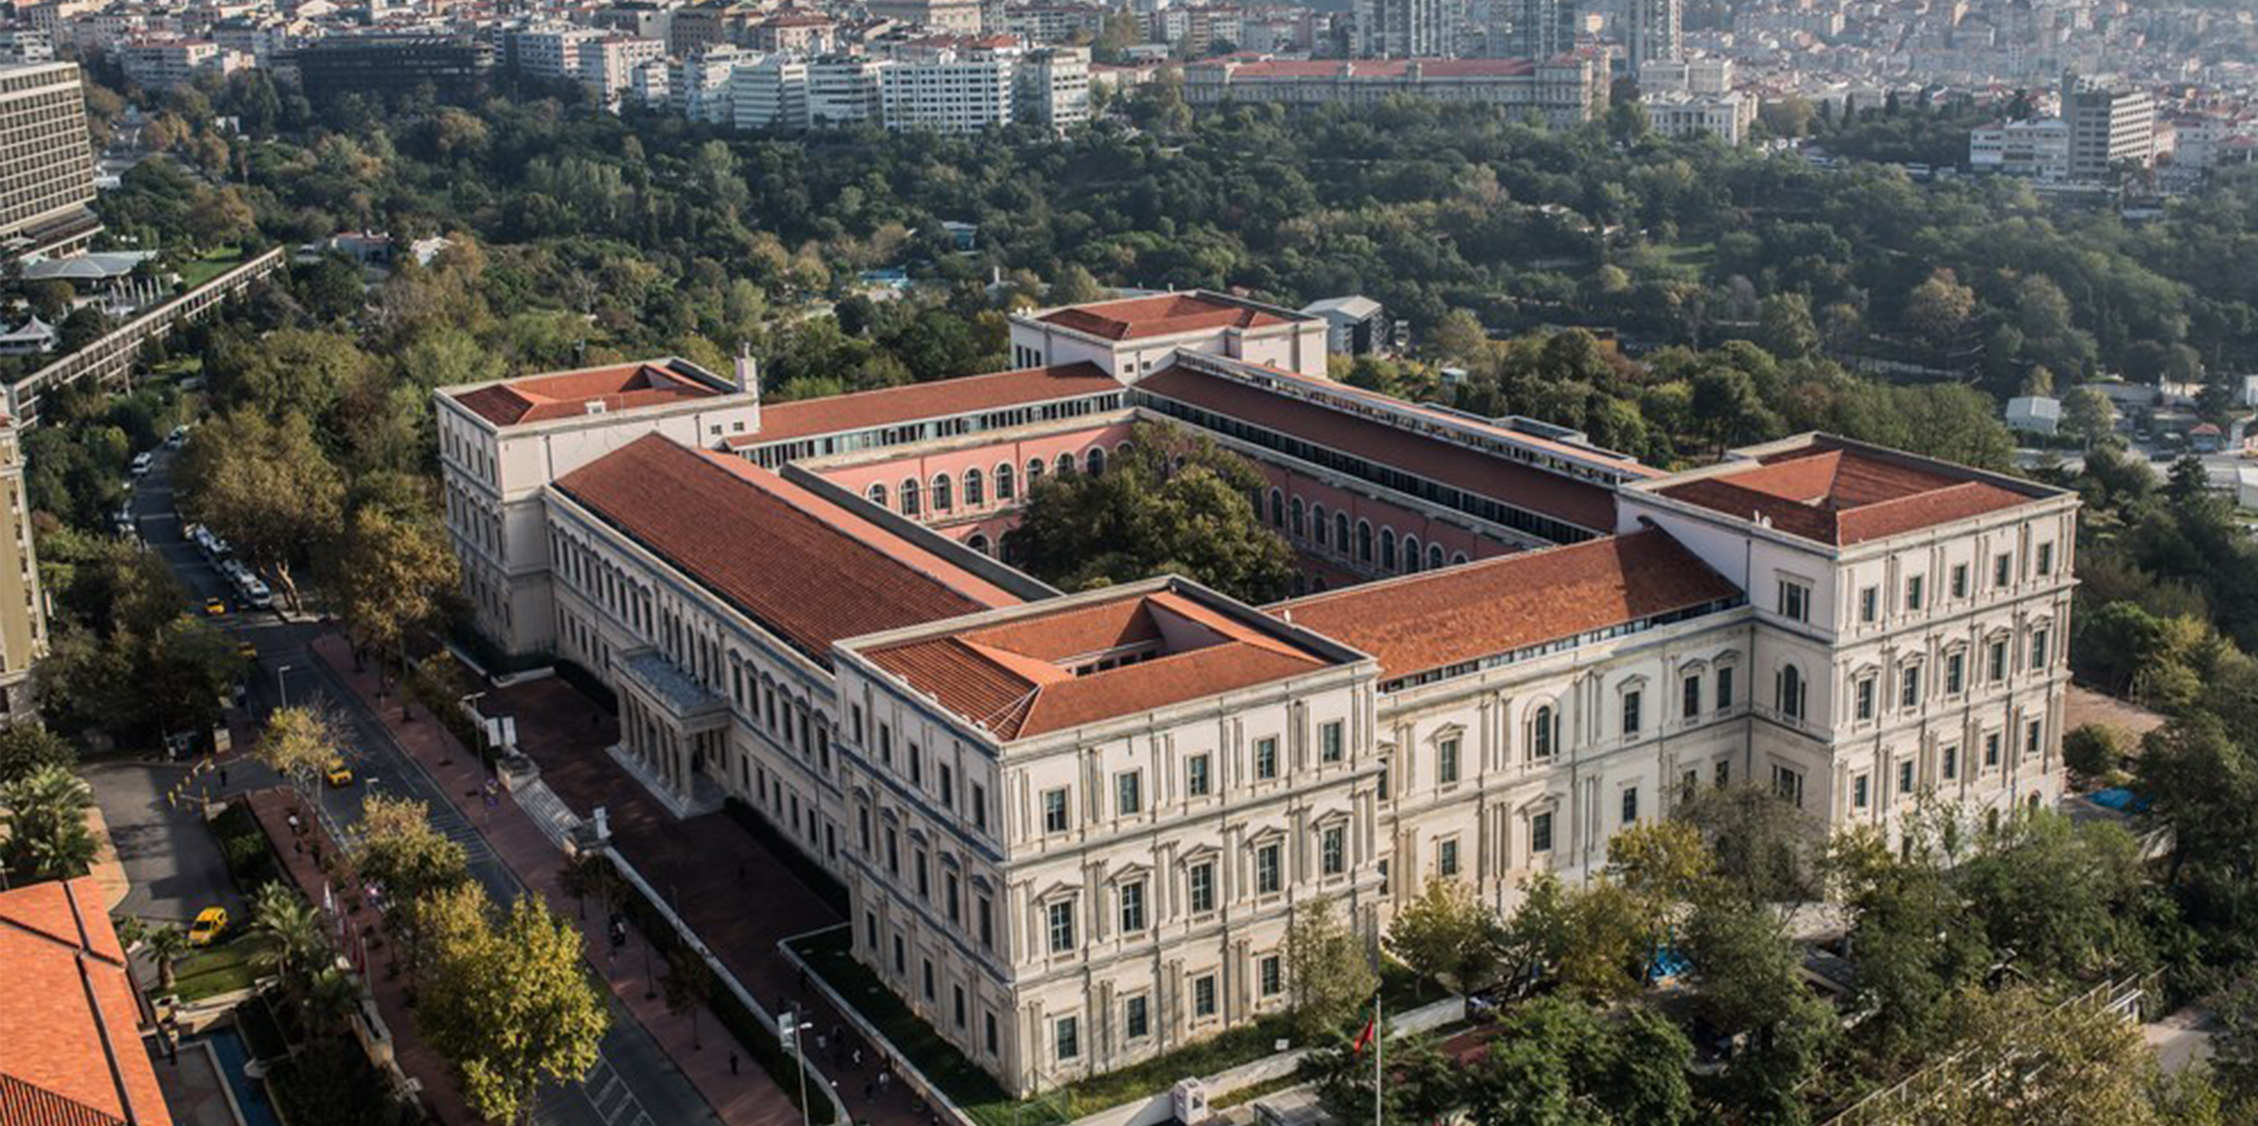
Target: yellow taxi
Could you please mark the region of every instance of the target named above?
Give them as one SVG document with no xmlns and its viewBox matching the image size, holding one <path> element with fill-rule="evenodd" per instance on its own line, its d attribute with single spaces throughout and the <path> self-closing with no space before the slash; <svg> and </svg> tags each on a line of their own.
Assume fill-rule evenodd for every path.
<svg viewBox="0 0 2258 1126">
<path fill-rule="evenodd" d="M 247 641 L 236 643 L 235 650 L 239 657 L 248 661 L 254 661 L 258 659 L 259 654 L 255 645 Z"/>
<path fill-rule="evenodd" d="M 214 596 L 206 599 L 203 605 L 203 613 L 208 616 L 217 616 L 224 615 L 228 609 L 226 601 L 222 598 Z"/>
<path fill-rule="evenodd" d="M 225 930 L 228 923 L 228 914 L 224 908 L 215 906 L 203 909 L 195 918 L 188 932 L 188 942 L 193 947 L 210 946 Z"/>
<path fill-rule="evenodd" d="M 325 769 L 324 778 L 329 786 L 340 788 L 351 785 L 354 780 L 354 775 L 349 765 L 341 757 L 331 759 Z"/>
</svg>

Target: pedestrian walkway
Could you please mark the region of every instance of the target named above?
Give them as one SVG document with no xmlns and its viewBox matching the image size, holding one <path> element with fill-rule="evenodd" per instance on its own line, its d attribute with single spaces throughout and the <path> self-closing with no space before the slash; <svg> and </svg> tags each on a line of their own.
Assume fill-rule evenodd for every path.
<svg viewBox="0 0 2258 1126">
<path fill-rule="evenodd" d="M 728 1126 L 786 1126 L 800 1122 L 800 1113 L 764 1071 L 740 1054 L 709 1008 L 681 1016 L 668 1012 L 663 999 L 664 959 L 630 926 L 627 946 L 611 953 L 600 912 L 587 912 L 560 887 L 565 857 L 534 820 L 506 792 L 490 796 L 480 758 L 458 746 L 448 732 L 419 707 L 413 721 L 403 722 L 397 700 L 380 700 L 373 667 L 356 672 L 349 647 L 333 632 L 314 642 L 315 652 L 361 701 L 475 827 L 482 840 L 527 889 L 542 896 L 555 913 L 580 923 L 589 960 L 617 997 Z M 586 1094 L 593 1100 L 603 1095 L 599 1075 L 590 1073 Z M 628 1115 L 617 1126 L 635 1126 Z"/>
</svg>

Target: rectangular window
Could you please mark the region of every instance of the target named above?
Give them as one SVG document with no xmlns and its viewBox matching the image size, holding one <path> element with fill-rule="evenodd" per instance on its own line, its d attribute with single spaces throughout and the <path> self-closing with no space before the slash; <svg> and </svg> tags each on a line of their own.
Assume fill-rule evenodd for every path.
<svg viewBox="0 0 2258 1126">
<path fill-rule="evenodd" d="M 1064 788 L 1045 791 L 1042 796 L 1043 810 L 1043 826 L 1045 834 L 1054 834 L 1066 832 L 1068 828 L 1068 793 Z"/>
<path fill-rule="evenodd" d="M 1723 711 L 1731 708 L 1734 703 L 1734 678 L 1735 670 L 1729 666 L 1717 669 L 1717 684 L 1716 697 L 1718 710 Z"/>
<path fill-rule="evenodd" d="M 2001 735 L 1995 732 L 1985 735 L 1984 764 L 1985 768 L 1993 768 L 2000 765 L 2001 757 Z"/>
<path fill-rule="evenodd" d="M 1187 761 L 1187 795 L 1193 797 L 1202 797 L 1210 795 L 1212 791 L 1211 772 L 1211 760 L 1209 755 L 1202 754 L 1189 757 Z"/>
<path fill-rule="evenodd" d="M 1187 877 L 1190 909 L 1195 915 L 1210 912 L 1215 909 L 1215 870 L 1212 862 L 1204 862 L 1190 867 Z"/>
<path fill-rule="evenodd" d="M 923 761 L 921 747 L 913 741 L 908 748 L 909 776 L 913 785 L 922 786 L 923 780 Z"/>
<path fill-rule="evenodd" d="M 1070 1016 L 1060 1018 L 1054 1023 L 1056 1058 L 1061 1061 L 1070 1061 L 1079 1058 L 1079 1023 L 1077 1017 Z"/>
<path fill-rule="evenodd" d="M 1281 850 L 1277 844 L 1258 846 L 1255 855 L 1256 883 L 1257 894 L 1265 895 L 1278 893 L 1282 888 Z"/>
<path fill-rule="evenodd" d="M 1775 793 L 1800 809 L 1803 793 L 1803 777 L 1801 773 L 1787 767 L 1776 765 L 1773 770 L 1773 782 Z"/>
<path fill-rule="evenodd" d="M 946 809 L 954 809 L 955 787 L 953 768 L 944 762 L 938 766 L 939 797 L 941 806 Z"/>
<path fill-rule="evenodd" d="M 1272 780 L 1278 776 L 1278 745 L 1276 737 L 1264 737 L 1255 742 L 1255 775 L 1258 780 Z"/>
<path fill-rule="evenodd" d="M 2041 628 L 2033 631 L 2031 635 L 2029 668 L 2035 671 L 2043 672 L 2048 666 L 2048 630 Z"/>
<path fill-rule="evenodd" d="M 952 998 L 953 1020 L 955 1026 L 960 1029 L 966 1027 L 967 1021 L 967 1012 L 966 995 L 961 985 L 952 985 Z"/>
<path fill-rule="evenodd" d="M 1946 656 L 1944 691 L 1949 695 L 1957 695 L 1963 690 L 1965 657 L 1963 653 L 1955 652 Z"/>
<path fill-rule="evenodd" d="M 1915 787 L 1915 763 L 1910 759 L 1899 761 L 1898 768 L 1898 796 L 1902 797 L 1912 792 Z"/>
<path fill-rule="evenodd" d="M 1117 797 L 1117 815 L 1125 817 L 1139 814 L 1142 808 L 1141 795 L 1141 773 L 1132 771 L 1119 774 L 1116 779 Z"/>
<path fill-rule="evenodd" d="M 2036 572 L 2041 576 L 2051 575 L 2053 568 L 2053 543 L 2042 543 L 2037 545 L 2035 567 Z"/>
<path fill-rule="evenodd" d="M 1342 875 L 1345 871 L 1345 826 L 1332 826 L 1321 831 L 1321 873 L 1327 876 Z"/>
<path fill-rule="evenodd" d="M 1957 779 L 1958 769 L 1958 748 L 1954 746 L 1945 746 L 1942 751 L 1940 773 L 1942 778 L 1949 781 Z"/>
<path fill-rule="evenodd" d="M 1445 877 L 1456 877 L 1460 871 L 1459 850 L 1459 842 L 1454 838 L 1442 840 L 1437 843 L 1437 864 L 1436 868 L 1438 875 Z"/>
<path fill-rule="evenodd" d="M 1457 783 L 1460 778 L 1460 740 L 1455 737 L 1439 741 L 1437 748 L 1437 781 L 1439 785 L 1449 785 Z"/>
<path fill-rule="evenodd" d="M 976 831 L 986 832 L 988 826 L 988 817 L 985 791 L 982 785 L 975 783 L 970 788 L 971 813 L 973 825 Z"/>
<path fill-rule="evenodd" d="M 1869 776 L 1863 773 L 1854 777 L 1852 781 L 1852 802 L 1855 809 L 1866 809 L 1869 804 Z"/>
<path fill-rule="evenodd" d="M 1912 708 L 1918 706 L 1920 698 L 1921 669 L 1917 666 L 1910 666 L 1901 671 L 1901 697 L 1900 704 L 1901 708 Z"/>
<path fill-rule="evenodd" d="M 1145 885 L 1143 880 L 1122 885 L 1119 893 L 1120 905 L 1120 930 L 1127 935 L 1142 932 L 1146 925 L 1145 898 Z"/>
<path fill-rule="evenodd" d="M 1783 579 L 1778 582 L 1778 597 L 1779 611 L 1783 617 L 1800 622 L 1809 621 L 1810 590 L 1807 585 L 1793 580 Z"/>
<path fill-rule="evenodd" d="M 1283 993 L 1283 982 L 1282 961 L 1279 955 L 1265 955 L 1258 963 L 1258 977 L 1260 992 L 1263 997 L 1275 997 Z"/>
<path fill-rule="evenodd" d="M 1995 558 L 1994 569 L 1994 587 L 1999 588 L 2005 588 L 2011 584 L 2013 559 L 2011 554 L 2002 553 Z"/>
<path fill-rule="evenodd" d="M 1215 1016 L 1217 1011 L 1217 982 L 1214 975 L 1210 974 L 1196 978 L 1193 983 L 1193 1006 L 1195 1018 L 1206 1018 Z"/>
<path fill-rule="evenodd" d="M 961 915 L 959 877 L 953 872 L 947 872 L 944 877 L 945 912 L 948 919 L 952 924 L 960 921 Z"/>
<path fill-rule="evenodd" d="M 1341 721 L 1328 721 L 1319 727 L 1321 761 L 1328 763 L 1337 763 L 1342 761 L 1345 753 L 1344 736 L 1344 727 Z"/>
<path fill-rule="evenodd" d="M 879 727 L 879 738 L 880 760 L 883 765 L 892 766 L 892 740 L 890 726 L 882 723 Z"/>
<path fill-rule="evenodd" d="M 1956 599 L 1965 598 L 1968 593 L 1968 582 L 1969 576 L 1967 564 L 1954 564 L 1950 572 L 1950 583 L 1951 597 Z"/>
<path fill-rule="evenodd" d="M 1690 720 L 1698 717 L 1701 713 L 1702 679 L 1699 675 L 1686 676 L 1682 683 L 1682 699 L 1683 717 Z"/>
<path fill-rule="evenodd" d="M 1731 765 L 1729 761 L 1720 760 L 1714 764 L 1713 773 L 1713 784 L 1721 788 L 1729 785 L 1731 781 Z"/>
<path fill-rule="evenodd" d="M 1622 735 L 1633 736 L 1638 734 L 1642 725 L 1641 707 L 1643 702 L 1642 692 L 1637 691 L 1623 693 L 1622 702 Z"/>
<path fill-rule="evenodd" d="M 1553 815 L 1550 811 L 1533 814 L 1530 820 L 1530 852 L 1535 853 L 1549 853 L 1553 846 Z"/>
<path fill-rule="evenodd" d="M 994 951 L 994 935 L 992 902 L 987 895 L 977 896 L 975 902 L 977 931 L 980 943 L 983 949 Z"/>
<path fill-rule="evenodd" d="M 1874 719 L 1875 710 L 1875 684 L 1871 677 L 1860 678 L 1854 687 L 1854 718 L 1861 721 Z"/>
<path fill-rule="evenodd" d="M 1877 621 L 1879 606 L 1879 588 L 1870 586 L 1861 589 L 1859 593 L 1859 619 L 1861 623 L 1871 624 Z"/>
<path fill-rule="evenodd" d="M 2027 721 L 2026 730 L 2025 751 L 2026 757 L 2036 757 L 2041 753 L 2043 744 L 2043 723 L 2039 720 Z"/>
<path fill-rule="evenodd" d="M 1051 903 L 1047 909 L 1049 943 L 1051 954 L 1063 954 L 1072 952 L 1075 947 L 1074 906 L 1071 900 Z"/>
<path fill-rule="evenodd" d="M 936 977 L 933 965 L 930 959 L 921 959 L 921 969 L 922 991 L 924 998 L 929 1001 L 936 1000 L 937 988 Z"/>
<path fill-rule="evenodd" d="M 999 1050 L 999 1026 L 995 1014 L 991 1012 L 984 1012 L 983 1017 L 985 1049 L 993 1057 Z"/>
<path fill-rule="evenodd" d="M 1626 825 L 1636 824 L 1640 815 L 1640 801 L 1639 790 L 1635 787 L 1623 789 L 1620 802 L 1621 824 Z"/>
<path fill-rule="evenodd" d="M 1149 1034 L 1149 1001 L 1146 996 L 1140 995 L 1126 999 L 1124 1005 L 1124 1014 L 1123 1025 L 1125 1037 L 1132 1040 L 1141 1039 Z"/>
<path fill-rule="evenodd" d="M 1905 607 L 1906 611 L 1920 611 L 1923 607 L 1925 589 L 1925 576 L 1916 574 L 1907 577 L 1904 591 Z"/>
<path fill-rule="evenodd" d="M 1995 683 L 2003 681 L 2007 678 L 2007 661 L 2008 649 L 2005 641 L 1995 641 L 1988 648 L 1988 679 Z"/>
</svg>

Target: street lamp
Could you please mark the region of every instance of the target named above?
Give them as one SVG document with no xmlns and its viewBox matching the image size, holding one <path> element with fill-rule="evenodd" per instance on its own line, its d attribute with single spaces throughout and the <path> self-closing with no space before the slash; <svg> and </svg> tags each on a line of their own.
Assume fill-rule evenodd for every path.
<svg viewBox="0 0 2258 1126">
<path fill-rule="evenodd" d="M 275 673 L 281 708 L 287 709 L 287 686 L 284 678 L 286 673 L 292 670 L 294 666 L 287 664 L 277 666 Z"/>
<path fill-rule="evenodd" d="M 810 1125 L 807 1095 L 806 1072 L 801 1032 L 814 1027 L 812 1023 L 800 1022 L 798 1010 L 786 1010 L 779 1014 L 778 1027 L 779 1037 L 790 1050 L 795 1061 L 798 1077 L 799 1102 L 804 1126 Z"/>
</svg>

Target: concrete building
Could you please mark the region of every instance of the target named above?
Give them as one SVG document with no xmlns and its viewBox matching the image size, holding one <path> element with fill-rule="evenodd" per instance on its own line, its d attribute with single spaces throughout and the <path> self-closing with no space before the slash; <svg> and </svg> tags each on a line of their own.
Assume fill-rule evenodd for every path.
<svg viewBox="0 0 2258 1126">
<path fill-rule="evenodd" d="M 305 95 L 318 104 L 355 94 L 380 98 L 395 98 L 428 87 L 442 100 L 461 101 L 472 99 L 489 86 L 495 64 L 493 45 L 470 36 L 423 34 L 325 35 L 289 53 Z"/>
<path fill-rule="evenodd" d="M 735 125 L 739 128 L 803 129 L 809 126 L 808 77 L 809 65 L 798 57 L 772 54 L 749 62 L 741 60 L 732 73 L 731 90 Z"/>
<path fill-rule="evenodd" d="M 0 64 L 17 65 L 51 62 L 55 57 L 54 39 L 51 32 L 33 28 L 0 29 Z"/>
<path fill-rule="evenodd" d="M 530 78 L 545 80 L 579 80 L 581 73 L 584 44 L 600 39 L 606 34 L 590 27 L 565 24 L 551 24 L 531 27 L 513 32 L 510 38 L 512 61 L 520 73 Z"/>
<path fill-rule="evenodd" d="M 636 70 L 652 63 L 665 64 L 665 45 L 664 40 L 629 36 L 624 34 L 610 34 L 578 41 L 577 77 L 608 107 L 616 106 L 633 85 Z"/>
<path fill-rule="evenodd" d="M 816 60 L 808 64 L 806 71 L 807 122 L 810 127 L 844 126 L 883 121 L 882 75 L 888 64 L 881 60 L 858 57 L 837 57 Z"/>
<path fill-rule="evenodd" d="M 2005 411 L 2005 421 L 2010 430 L 2020 433 L 2052 436 L 2058 433 L 2062 416 L 2061 401 L 2045 396 L 2021 396 L 2009 399 Z"/>
<path fill-rule="evenodd" d="M 881 108 L 884 127 L 899 131 L 928 130 L 946 133 L 976 132 L 1013 123 L 1017 104 L 1016 59 L 996 52 L 950 49 L 916 61 L 896 60 L 885 65 L 880 73 Z"/>
<path fill-rule="evenodd" d="M 1678 60 L 1682 57 L 1684 46 L 1683 21 L 1683 0 L 1625 0 L 1622 35 L 1628 72 L 1639 76 L 1648 63 Z"/>
<path fill-rule="evenodd" d="M 1576 48 L 1580 10 L 1576 0 L 1491 0 L 1490 53 L 1495 56 L 1526 59 L 1547 59 L 1570 53 Z"/>
<path fill-rule="evenodd" d="M 732 385 L 672 360 L 438 391 L 449 521 L 483 631 L 518 659 L 573 661 L 618 693 L 623 736 L 611 753 L 680 816 L 736 796 L 849 889 L 855 955 L 940 1036 L 1018 1093 L 1145 1060 L 1287 1005 L 1283 936 L 1294 915 L 1323 898 L 1371 936 L 1430 878 L 1464 880 L 1484 902 L 1510 909 L 1533 875 L 1590 880 L 1618 830 L 1663 815 L 1688 787 L 1752 784 L 1773 789 L 1825 827 L 1871 826 L 1892 842 L 1913 811 L 1944 807 L 1975 824 L 2057 798 L 2076 494 L 1817 434 L 1732 452 L 1718 465 L 1667 475 L 1541 422 L 1474 418 L 1325 380 L 1323 320 L 1220 295 L 1188 292 L 1022 314 L 1011 323 L 1016 370 L 764 408 L 748 367 Z M 1304 594 L 1258 609 L 1173 576 L 1062 596 L 992 557 L 1032 482 L 1052 473 L 1105 473 L 1138 423 L 1190 428 L 1253 460 L 1265 481 L 1249 501 L 1304 560 Z"/>
<path fill-rule="evenodd" d="M 2025 176 L 2048 182 L 2062 182 L 2070 179 L 2070 129 L 2068 123 L 2059 118 L 2034 118 L 1981 126 L 1971 131 L 1969 158 L 1971 170 Z"/>
<path fill-rule="evenodd" d="M 2109 180 L 2121 165 L 2150 166 L 2154 160 L 2156 113 L 2153 96 L 2145 90 L 2078 75 L 2065 75 L 2061 90 L 2062 115 L 2068 127 L 2069 178 L 2080 183 L 2095 183 Z"/>
<path fill-rule="evenodd" d="M 1674 137 L 1710 135 L 1727 145 L 1738 145 L 1746 141 L 1757 117 L 1756 99 L 1742 93 L 1729 91 L 1721 94 L 1668 93 L 1642 97 L 1652 130 L 1659 135 Z"/>
<path fill-rule="evenodd" d="M 943 33 L 977 35 L 983 31 L 983 16 L 979 0 L 867 0 L 864 6 L 872 16 L 897 21 Z"/>
<path fill-rule="evenodd" d="M 1554 127 L 1572 127 L 1594 118 L 1605 108 L 1608 86 L 1604 64 L 1579 55 L 1538 62 L 1510 59 L 1321 60 L 1219 59 L 1186 65 L 1183 94 L 1187 102 L 1201 106 L 1250 100 L 1305 105 L 1341 104 L 1368 105 L 1402 94 L 1441 101 L 1475 102 L 1538 115 Z"/>
<path fill-rule="evenodd" d="M 1020 57 L 1016 74 L 1019 120 L 1042 123 L 1062 128 L 1087 122 L 1090 116 L 1090 58 L 1087 48 L 1060 46 L 1029 51 Z"/>
<path fill-rule="evenodd" d="M 253 65 L 250 57 L 226 50 L 212 40 L 162 36 L 132 38 L 119 44 L 114 53 L 128 80 L 147 89 L 168 90 L 191 83 L 197 76 L 207 73 L 224 75 Z"/>
<path fill-rule="evenodd" d="M 748 57 L 733 45 L 721 44 L 702 48 L 691 54 L 665 60 L 668 103 L 676 112 L 695 122 L 729 125 L 734 123 L 734 84 L 736 71 Z"/>
<path fill-rule="evenodd" d="M 12 420 L 0 418 L 0 722 L 12 723 L 33 713 L 36 707 L 29 681 L 33 665 L 48 652 L 47 604 L 40 580 L 17 428 Z"/>
<path fill-rule="evenodd" d="M 1395 346 L 1391 326 L 1384 309 L 1377 301 L 1362 295 L 1322 299 L 1306 306 L 1300 312 L 1323 320 L 1326 325 L 1326 348 L 1332 354 L 1353 356 L 1388 352 Z"/>
<path fill-rule="evenodd" d="M 0 67 L 0 154 L 0 245 L 0 253 L 10 257 L 36 252 L 60 255 L 84 246 L 101 227 L 89 207 L 95 196 L 93 158 L 80 71 L 74 63 L 46 63 Z"/>
<path fill-rule="evenodd" d="M 1357 0 L 1355 7 L 1358 55 L 1367 58 L 1428 59 L 1455 56 L 1458 25 L 1463 13 L 1456 0 Z"/>
</svg>

